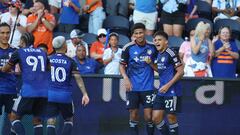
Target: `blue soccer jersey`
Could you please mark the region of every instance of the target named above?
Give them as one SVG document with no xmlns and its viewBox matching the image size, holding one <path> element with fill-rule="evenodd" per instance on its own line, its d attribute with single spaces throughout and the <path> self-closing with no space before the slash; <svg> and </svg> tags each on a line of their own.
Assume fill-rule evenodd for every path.
<svg viewBox="0 0 240 135">
<path fill-rule="evenodd" d="M 81 75 L 82 74 L 93 74 L 97 73 L 99 66 L 98 62 L 91 58 L 85 58 L 84 63 L 82 64 L 80 63 L 78 58 L 77 57 L 76 55 L 74 58 L 73 58 L 77 65 L 78 69 Z"/>
<path fill-rule="evenodd" d="M 47 55 L 43 50 L 36 48 L 22 48 L 13 53 L 13 54 L 9 61 L 9 64 L 12 65 L 19 63 L 21 71 L 22 79 L 22 86 L 20 92 L 21 96 L 24 97 L 47 97 L 48 84 L 46 80 L 47 76 L 48 76 L 46 70 L 47 72 L 48 60 Z"/>
<path fill-rule="evenodd" d="M 124 47 L 122 53 L 121 59 L 120 63 L 127 66 L 126 69 L 127 74 L 132 84 L 132 91 L 143 91 L 154 90 L 154 72 L 150 65 L 146 63 L 146 59 L 149 58 L 153 60 L 157 52 L 155 47 L 152 43 L 148 42 L 143 46 L 141 46 L 137 44 L 135 42 L 131 42 L 125 46 Z"/>
<path fill-rule="evenodd" d="M 11 73 L 6 73 L 0 72 L 0 93 L 3 94 L 15 94 L 17 93 L 16 88 L 16 84 L 17 80 L 15 75 Z M 11 56 L 15 50 L 16 49 L 14 49 L 10 47 L 6 49 L 4 49 L 0 48 L 0 67 L 4 66 L 9 60 Z"/>
<path fill-rule="evenodd" d="M 77 70 L 75 62 L 70 58 L 64 54 L 56 53 L 58 54 L 54 54 L 49 57 L 51 65 L 51 77 L 50 86 L 48 94 L 48 101 L 52 102 L 63 103 L 71 103 L 72 101 L 72 92 L 70 88 L 71 85 L 72 71 L 76 71 Z"/>
<path fill-rule="evenodd" d="M 170 81 L 175 76 L 176 72 L 175 68 L 181 65 L 182 64 L 177 54 L 169 48 L 168 48 L 162 53 L 158 53 L 157 58 L 155 62 L 157 64 L 159 76 L 160 78 L 160 84 L 159 89 Z M 158 95 L 165 96 L 180 96 L 181 94 L 181 86 L 179 81 L 175 83 L 174 83 L 169 89 L 166 93 L 162 93 L 158 92 Z"/>
</svg>

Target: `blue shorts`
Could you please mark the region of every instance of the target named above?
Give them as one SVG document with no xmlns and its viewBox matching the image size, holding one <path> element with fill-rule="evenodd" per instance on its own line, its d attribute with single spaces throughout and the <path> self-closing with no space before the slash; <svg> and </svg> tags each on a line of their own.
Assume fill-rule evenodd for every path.
<svg viewBox="0 0 240 135">
<path fill-rule="evenodd" d="M 38 98 L 32 97 L 23 97 L 19 96 L 17 100 L 16 99 L 12 110 L 19 116 L 23 116 L 23 115 L 27 114 L 40 117 L 45 117 L 45 115 L 47 107 L 47 98 L 37 97 Z"/>
<path fill-rule="evenodd" d="M 4 106 L 5 107 L 4 112 L 9 114 L 10 113 L 11 113 L 14 102 L 14 100 L 12 100 L 18 96 L 15 94 L 0 94 L 0 106 L 1 110 L 0 108 L 1 112 L 0 110 L 0 116 L 2 113 L 2 107 Z"/>
<path fill-rule="evenodd" d="M 73 103 L 60 103 L 48 102 L 47 109 L 47 117 L 50 118 L 55 117 L 59 115 L 59 113 L 62 115 L 64 120 L 68 119 L 69 118 L 73 117 L 74 112 L 74 108 Z"/>
<path fill-rule="evenodd" d="M 168 113 L 177 113 L 181 112 L 181 97 L 177 96 L 162 96 L 156 95 L 156 96 L 153 102 L 153 110 L 164 110 Z"/>
<path fill-rule="evenodd" d="M 138 109 L 140 104 L 145 108 L 152 108 L 153 106 L 153 98 L 155 94 L 153 90 L 151 91 L 134 91 L 126 92 L 126 105 L 127 109 Z"/>
</svg>

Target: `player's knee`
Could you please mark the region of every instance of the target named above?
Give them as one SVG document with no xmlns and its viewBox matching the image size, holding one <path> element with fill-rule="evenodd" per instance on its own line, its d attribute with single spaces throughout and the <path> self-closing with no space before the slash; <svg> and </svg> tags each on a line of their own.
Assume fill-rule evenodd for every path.
<svg viewBox="0 0 240 135">
<path fill-rule="evenodd" d="M 32 121 L 33 123 L 33 125 L 37 125 L 42 124 L 42 122 L 41 118 L 35 117 L 34 117 Z"/>
<path fill-rule="evenodd" d="M 9 115 L 9 119 L 11 122 L 16 120 L 20 120 L 22 118 L 15 113 L 13 112 Z"/>
<path fill-rule="evenodd" d="M 152 121 L 152 114 L 144 114 L 144 118 L 146 122 Z"/>
<path fill-rule="evenodd" d="M 47 125 L 55 125 L 56 123 L 56 118 L 49 118 L 47 121 Z"/>
<path fill-rule="evenodd" d="M 129 111 L 130 113 L 130 119 L 136 121 L 138 120 L 139 114 L 138 116 L 138 111 L 136 110 L 131 110 Z"/>
<path fill-rule="evenodd" d="M 177 121 L 177 116 L 174 114 L 168 114 L 167 117 L 169 123 L 171 124 L 172 123 L 176 123 Z"/>
<path fill-rule="evenodd" d="M 157 124 L 161 121 L 158 117 L 154 116 L 152 118 L 152 122 L 155 124 Z"/>
</svg>

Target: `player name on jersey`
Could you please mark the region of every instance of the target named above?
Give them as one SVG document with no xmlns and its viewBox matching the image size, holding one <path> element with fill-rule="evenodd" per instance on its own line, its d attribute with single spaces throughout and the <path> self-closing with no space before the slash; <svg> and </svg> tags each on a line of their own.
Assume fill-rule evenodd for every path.
<svg viewBox="0 0 240 135">
<path fill-rule="evenodd" d="M 67 64 L 67 61 L 63 59 L 50 59 L 50 63 L 56 63 L 63 64 Z"/>
<path fill-rule="evenodd" d="M 40 49 L 32 48 L 27 48 L 22 50 L 24 50 L 24 52 L 41 52 L 41 50 Z"/>
</svg>

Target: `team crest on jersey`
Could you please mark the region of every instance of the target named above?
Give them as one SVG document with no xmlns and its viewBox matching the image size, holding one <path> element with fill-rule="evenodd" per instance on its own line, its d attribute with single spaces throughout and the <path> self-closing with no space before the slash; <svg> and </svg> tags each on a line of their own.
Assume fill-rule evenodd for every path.
<svg viewBox="0 0 240 135">
<path fill-rule="evenodd" d="M 12 52 L 9 52 L 8 57 L 9 55 L 9 59 L 12 55 Z"/>
<path fill-rule="evenodd" d="M 161 62 L 164 62 L 165 61 L 165 57 L 162 57 L 161 60 Z"/>
<path fill-rule="evenodd" d="M 152 50 L 148 49 L 150 50 L 147 50 L 147 54 L 150 55 L 152 54 Z"/>
</svg>

